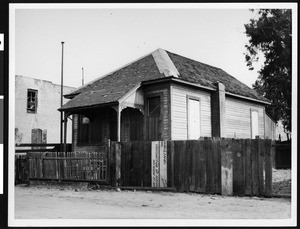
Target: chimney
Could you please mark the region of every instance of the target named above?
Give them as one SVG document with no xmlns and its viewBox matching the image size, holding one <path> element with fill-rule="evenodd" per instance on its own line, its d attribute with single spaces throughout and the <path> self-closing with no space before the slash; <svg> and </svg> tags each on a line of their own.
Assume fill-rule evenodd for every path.
<svg viewBox="0 0 300 229">
<path fill-rule="evenodd" d="M 226 111 L 225 100 L 225 88 L 224 84 L 218 82 L 214 84 L 218 90 L 212 93 L 211 101 L 211 105 L 212 125 L 212 137 L 226 137 L 226 120 L 225 115 Z"/>
</svg>

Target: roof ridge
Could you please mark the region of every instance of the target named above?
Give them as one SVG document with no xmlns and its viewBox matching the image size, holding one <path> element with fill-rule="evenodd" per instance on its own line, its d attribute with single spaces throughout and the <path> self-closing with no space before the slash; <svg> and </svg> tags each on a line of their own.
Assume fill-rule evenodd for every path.
<svg viewBox="0 0 300 229">
<path fill-rule="evenodd" d="M 180 75 L 178 70 L 166 50 L 160 48 L 151 53 L 160 73 L 163 74 L 164 74 L 165 77 L 173 76 L 177 78 Z"/>
<path fill-rule="evenodd" d="M 124 68 L 131 65 L 132 64 L 152 54 L 159 50 L 163 50 L 166 51 L 166 50 L 159 48 L 155 50 L 136 59 L 132 61 L 131 61 L 128 63 L 103 75 L 93 80 L 88 83 L 77 88 L 72 92 L 68 94 L 65 95 L 69 96 L 67 95 L 72 95 L 73 93 L 77 94 L 75 92 L 80 90 L 87 86 L 88 86 L 99 80 L 104 78 Z"/>
</svg>

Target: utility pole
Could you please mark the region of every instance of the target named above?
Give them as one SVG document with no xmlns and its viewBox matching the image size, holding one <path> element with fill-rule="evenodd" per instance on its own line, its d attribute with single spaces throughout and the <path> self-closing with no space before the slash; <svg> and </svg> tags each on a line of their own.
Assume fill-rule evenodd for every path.
<svg viewBox="0 0 300 229">
<path fill-rule="evenodd" d="M 64 43 L 63 41 L 61 42 L 62 46 L 62 53 L 61 70 L 61 108 L 63 105 L 63 57 L 64 51 L 63 53 L 64 49 Z M 60 133 L 60 150 L 64 149 L 63 148 L 63 119 L 64 121 L 63 116 L 63 112 L 61 111 Z"/>
<path fill-rule="evenodd" d="M 84 70 L 82 66 L 82 87 L 84 84 Z"/>
</svg>

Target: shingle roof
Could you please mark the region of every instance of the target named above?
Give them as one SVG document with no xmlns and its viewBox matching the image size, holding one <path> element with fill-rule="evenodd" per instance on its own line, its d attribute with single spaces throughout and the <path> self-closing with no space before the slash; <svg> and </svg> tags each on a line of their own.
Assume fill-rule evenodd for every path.
<svg viewBox="0 0 300 229">
<path fill-rule="evenodd" d="M 85 107 L 108 103 L 116 102 L 142 82 L 167 77 L 166 73 L 161 73 L 161 68 L 152 54 L 155 52 L 156 56 L 161 50 L 159 52 L 155 51 L 144 57 L 114 72 L 96 80 L 91 83 L 79 88 L 65 96 L 72 99 L 60 108 L 62 110 L 67 110 L 73 108 Z M 259 95 L 252 89 L 227 73 L 221 69 L 207 65 L 197 61 L 163 50 L 167 54 L 169 59 L 175 66 L 179 73 L 178 79 L 189 82 L 212 88 L 216 87 L 212 84 L 218 81 L 225 85 L 225 91 L 228 92 L 258 100 L 264 101 L 268 101 L 267 99 Z M 166 65 L 169 66 L 170 62 Z"/>
<path fill-rule="evenodd" d="M 235 94 L 255 99 L 265 101 L 269 100 L 257 93 L 257 92 L 238 80 L 221 69 L 187 58 L 167 51 L 170 57 L 180 74 L 179 79 L 189 82 L 199 84 L 203 86 L 214 87 L 213 83 L 220 82 L 225 85 L 225 91 Z"/>
<path fill-rule="evenodd" d="M 63 106 L 62 109 L 67 109 L 79 107 L 91 106 L 99 104 L 115 102 L 122 98 L 126 94 L 135 87 L 143 81 L 151 80 L 161 78 L 165 76 L 161 75 L 151 54 L 145 57 L 100 79 L 77 90 L 67 95 L 68 96 L 76 96 Z"/>
</svg>

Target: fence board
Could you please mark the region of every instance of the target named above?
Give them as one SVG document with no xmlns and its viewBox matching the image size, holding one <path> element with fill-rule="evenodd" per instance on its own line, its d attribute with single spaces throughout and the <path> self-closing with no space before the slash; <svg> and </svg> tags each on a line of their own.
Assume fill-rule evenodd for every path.
<svg viewBox="0 0 300 229">
<path fill-rule="evenodd" d="M 192 148 L 191 147 L 192 141 L 186 141 L 185 148 L 185 157 L 183 157 L 184 161 L 184 191 L 186 191 L 186 192 L 190 191 L 191 185 L 191 166 L 192 168 L 191 160 L 192 162 L 191 156 L 191 152 Z"/>
<path fill-rule="evenodd" d="M 199 144 L 198 159 L 199 157 L 199 167 L 198 165 L 199 171 L 199 178 L 197 179 L 199 183 L 198 186 L 198 188 L 199 192 L 204 193 L 205 193 L 206 187 L 206 156 L 207 152 L 204 149 L 204 142 L 202 141 L 200 141 Z"/>
<path fill-rule="evenodd" d="M 232 142 L 233 160 L 233 195 L 237 195 L 240 196 L 244 195 L 245 191 L 245 183 L 244 164 L 244 159 L 245 153 L 243 152 L 244 146 L 243 148 L 244 143 L 243 140 L 239 140 L 241 139 L 237 140 L 233 140 Z"/>
<path fill-rule="evenodd" d="M 213 154 L 212 160 L 213 164 L 212 163 L 214 176 L 213 179 L 214 180 L 213 191 L 214 193 L 221 194 L 221 145 L 220 138 L 213 138 L 213 141 L 211 142 L 212 146 L 212 150 Z"/>
<path fill-rule="evenodd" d="M 258 141 L 258 164 L 259 182 L 259 195 L 265 195 L 265 167 L 264 163 L 265 151 L 264 140 L 260 139 Z"/>
<path fill-rule="evenodd" d="M 143 145 L 143 166 L 144 170 L 143 177 L 143 183 L 144 187 L 151 187 L 151 142 L 144 142 Z"/>
<path fill-rule="evenodd" d="M 168 164 L 167 168 L 168 186 L 169 187 L 174 187 L 174 141 L 168 141 L 167 144 L 167 164 Z"/>
<path fill-rule="evenodd" d="M 267 197 L 271 197 L 272 195 L 272 157 L 272 151 L 275 150 L 275 141 L 267 140 L 265 142 L 265 163 L 265 194 Z"/>
<path fill-rule="evenodd" d="M 252 196 L 252 159 L 251 152 L 252 154 L 251 147 L 251 140 L 249 139 L 245 139 L 244 142 L 244 162 L 245 168 L 244 166 L 245 176 L 244 175 L 245 183 L 245 195 L 249 195 Z"/>
<path fill-rule="evenodd" d="M 252 195 L 256 195 L 255 196 L 259 195 L 259 183 L 258 166 L 258 139 L 253 139 L 252 141 L 251 148 L 252 154 L 251 152 L 252 160 Z"/>
<path fill-rule="evenodd" d="M 206 152 L 206 188 L 206 193 L 213 193 L 213 189 L 212 189 L 214 185 L 213 176 L 213 167 L 212 146 L 207 138 L 205 138 L 204 141 L 203 147 L 205 152 Z"/>
<path fill-rule="evenodd" d="M 222 182 L 222 195 L 232 195 L 233 193 L 233 164 L 232 160 L 233 160 L 231 145 L 232 145 L 232 140 L 222 139 L 221 148 L 221 168 L 222 174 L 221 178 Z"/>
</svg>

